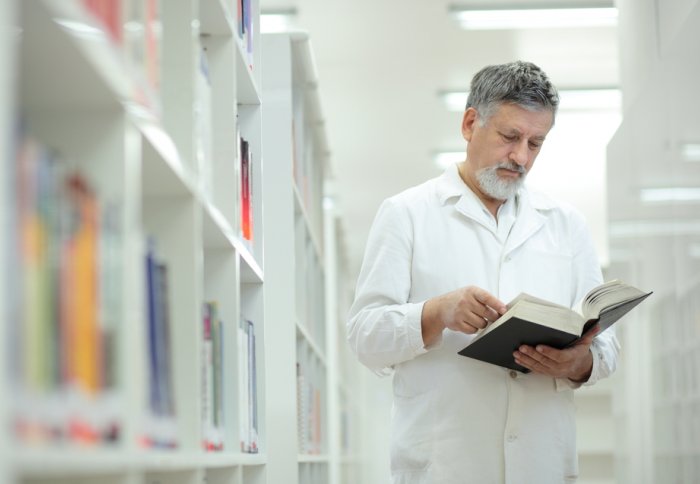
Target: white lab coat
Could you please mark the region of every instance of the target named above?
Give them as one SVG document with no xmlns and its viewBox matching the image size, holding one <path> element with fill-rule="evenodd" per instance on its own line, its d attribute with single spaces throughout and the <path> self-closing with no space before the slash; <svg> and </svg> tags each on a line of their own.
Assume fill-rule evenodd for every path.
<svg viewBox="0 0 700 484">
<path fill-rule="evenodd" d="M 506 303 L 522 291 L 572 307 L 591 288 L 603 280 L 588 230 L 580 213 L 523 188 L 516 199 L 505 204 L 515 218 L 510 231 L 504 234 L 476 196 L 464 185 L 454 165 L 443 175 L 386 200 L 380 208 L 370 232 L 348 324 L 348 339 L 361 362 L 378 373 L 393 373 L 394 404 L 392 418 L 391 465 L 394 484 L 498 484 L 557 484 L 576 481 L 578 470 L 575 442 L 574 383 L 533 374 L 523 374 L 457 355 L 473 336 L 445 329 L 440 342 L 428 348 L 423 347 L 420 319 L 425 300 L 471 284 L 483 288 Z M 612 328 L 595 338 L 592 350 L 594 365 L 588 385 L 614 372 L 619 347 Z"/>
</svg>

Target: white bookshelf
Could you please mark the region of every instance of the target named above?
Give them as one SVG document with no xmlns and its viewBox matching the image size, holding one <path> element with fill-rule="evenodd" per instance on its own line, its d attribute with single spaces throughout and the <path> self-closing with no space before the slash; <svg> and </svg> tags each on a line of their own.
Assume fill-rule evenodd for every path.
<svg viewBox="0 0 700 484">
<path fill-rule="evenodd" d="M 307 37 L 303 34 L 264 34 L 262 38 L 263 60 L 262 94 L 266 101 L 263 105 L 263 143 L 265 147 L 265 169 L 263 174 L 266 236 L 265 249 L 268 276 L 265 286 L 266 313 L 275 334 L 274 350 L 269 344 L 266 350 L 278 361 L 274 375 L 268 372 L 269 386 L 277 389 L 279 398 L 268 402 L 270 415 L 275 415 L 276 437 L 270 436 L 270 459 L 282 464 L 270 469 L 270 482 L 287 482 L 304 484 L 327 483 L 329 478 L 328 414 L 328 356 L 325 337 L 325 301 L 324 281 L 327 276 L 322 249 L 323 236 L 321 215 L 322 191 L 311 187 L 322 187 L 327 161 L 325 141 L 320 110 L 312 111 L 310 107 L 320 105 L 314 83 L 316 74 Z M 291 407 L 285 402 L 296 402 Z"/>
<path fill-rule="evenodd" d="M 327 303 L 326 310 L 329 377 L 328 383 L 329 393 L 329 455 L 331 464 L 329 482 L 333 484 L 362 482 L 364 477 L 361 473 L 363 464 L 359 456 L 364 436 L 361 434 L 362 420 L 362 409 L 366 400 L 361 376 L 366 376 L 366 371 L 359 363 L 347 344 L 346 327 L 346 317 L 354 295 L 354 285 L 348 274 L 345 239 L 331 181 L 326 184 L 324 204 L 324 247 L 327 273 L 326 284 Z"/>
<path fill-rule="evenodd" d="M 286 365 L 277 369 L 274 376 L 267 371 L 269 386 L 296 402 L 295 409 L 268 400 L 268 414 L 282 415 L 277 422 L 281 427 L 275 437 L 270 436 L 282 453 L 291 446 L 297 450 L 294 456 L 284 455 L 284 469 L 276 467 L 271 482 L 297 482 L 301 484 L 334 484 L 358 482 L 358 461 L 352 459 L 356 443 L 343 445 L 343 439 L 351 422 L 348 408 L 356 409 L 361 397 L 355 382 L 342 374 L 349 358 L 344 329 L 348 299 L 342 242 L 338 234 L 339 215 L 328 202 L 329 191 L 324 187 L 331 177 L 328 147 L 311 42 L 304 32 L 263 35 L 263 142 L 265 149 L 265 189 L 266 319 L 275 325 L 275 349 L 268 343 L 266 350 Z M 270 463 L 276 458 L 270 448 Z M 297 375 L 297 364 L 302 376 Z"/>
<path fill-rule="evenodd" d="M 266 321 L 264 298 L 261 86 L 257 1 L 251 1 L 254 49 L 250 55 L 238 37 L 238 15 L 235 1 L 212 0 L 158 1 L 159 14 L 152 18 L 159 61 L 153 64 L 160 80 L 154 86 L 137 67 L 131 42 L 146 30 L 127 16 L 130 8 L 150 3 L 137 1 L 110 2 L 122 6 L 122 43 L 114 40 L 81 0 L 41 0 L 26 2 L 14 0 L 0 4 L 1 31 L 12 37 L 0 45 L 0 148 L 10 161 L 0 171 L 3 196 L 17 183 L 13 147 L 17 141 L 13 126 L 21 119 L 26 126 L 24 133 L 69 172 L 78 172 L 95 196 L 104 217 L 108 206 L 114 211 L 117 229 L 111 234 L 118 242 L 112 272 L 105 272 L 119 296 L 114 306 L 98 305 L 102 326 L 107 319 L 115 326 L 97 330 L 114 332 L 114 354 L 97 354 L 110 363 L 100 370 L 114 374 L 114 382 L 80 404 L 88 416 L 105 413 L 109 405 L 114 406 L 120 434 L 113 443 L 98 438 L 84 445 L 71 438 L 42 437 L 38 439 L 4 431 L 0 436 L 0 481 L 8 484 L 58 482 L 143 484 L 178 483 L 258 484 L 268 482 L 268 445 L 266 405 Z M 165 430 L 149 416 L 148 301 L 146 295 L 145 252 L 151 238 L 156 241 L 157 256 L 167 267 L 170 350 L 166 355 L 175 411 Z M 203 448 L 202 395 L 202 303 L 216 300 L 221 323 L 223 422 L 219 430 L 224 449 L 209 452 Z M 242 415 L 247 412 L 238 399 L 239 360 L 238 323 L 243 316 L 255 324 L 258 416 L 258 454 L 240 451 Z M 253 242 L 248 242 L 241 233 L 241 179 L 236 132 L 248 139 L 251 149 Z M 6 430 L 13 427 L 23 402 L 16 392 L 14 366 L 5 357 L 0 365 L 0 417 Z M 16 304 L 7 296 L 10 280 L 0 282 L 1 342 L 4 348 L 14 344 L 18 329 L 8 319 Z M 28 401 L 53 415 L 63 387 Z M 7 198 L 0 209 L 4 229 L 18 217 L 18 200 Z M 153 428 L 175 445 L 167 449 L 143 445 L 143 436 Z M 4 260 L 18 256 L 9 236 L 15 229 L 3 231 L 0 248 Z M 23 353 L 23 345 L 16 350 L 21 360 L 32 363 L 41 356 Z M 208 83 L 200 72 L 203 54 L 208 66 Z M 22 417 L 31 420 L 30 409 Z"/>
<path fill-rule="evenodd" d="M 12 74 L 15 70 L 17 31 L 13 28 L 16 22 L 16 6 L 11 2 L 1 2 L 0 7 L 0 32 L 3 39 L 0 43 L 0 65 L 5 66 L 0 72 L 0 154 L 4 159 L 9 159 L 12 140 L 13 119 L 15 79 Z M 7 207 L 11 207 L 11 175 L 5 167 L 8 163 L 4 163 L 0 173 L 0 225 L 3 233 L 10 233 L 11 217 Z M 10 274 L 6 274 L 0 278 L 0 310 L 4 320 L 0 323 L 0 346 L 6 348 L 8 344 L 5 317 L 6 313 L 2 308 L 7 308 L 9 303 L 8 292 L 11 283 Z M 12 478 L 9 456 L 11 445 L 7 438 L 0 438 L 0 482 L 9 482 Z M 10 245 L 5 237 L 0 237 L 0 259 L 3 267 L 9 267 L 10 257 Z M 8 428 L 9 424 L 8 413 L 8 400 L 3 393 L 0 397 L 0 425 L 4 428 Z M 7 358 L 0 358 L 0 388 L 7 388 L 9 384 Z"/>
</svg>

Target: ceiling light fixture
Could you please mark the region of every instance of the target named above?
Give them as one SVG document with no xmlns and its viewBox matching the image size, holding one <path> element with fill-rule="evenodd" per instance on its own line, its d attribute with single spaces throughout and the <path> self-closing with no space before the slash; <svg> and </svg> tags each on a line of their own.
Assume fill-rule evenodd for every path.
<svg viewBox="0 0 700 484">
<path fill-rule="evenodd" d="M 640 190 L 640 201 L 647 203 L 688 202 L 700 202 L 700 187 L 665 187 L 661 188 L 646 188 Z"/>
<path fill-rule="evenodd" d="M 539 6 L 534 5 L 524 6 L 510 4 L 492 5 L 451 5 L 448 10 L 450 16 L 456 20 L 460 27 L 466 30 L 532 29 L 537 28 L 560 28 L 613 26 L 617 25 L 618 10 L 614 7 L 612 2 L 599 2 L 601 3 L 570 4 Z"/>
<path fill-rule="evenodd" d="M 558 91 L 560 99 L 559 111 L 590 111 L 619 110 L 621 107 L 621 91 L 616 88 L 609 88 L 596 88 L 562 89 Z M 464 111 L 469 93 L 457 91 L 445 91 L 438 92 L 448 110 L 457 112 Z M 694 145 L 696 149 L 700 152 L 700 145 Z"/>
<path fill-rule="evenodd" d="M 287 9 L 263 9 L 260 13 L 260 28 L 262 33 L 274 33 L 287 32 L 293 29 L 297 14 L 297 10 L 294 8 L 289 8 Z"/>
<path fill-rule="evenodd" d="M 700 143 L 686 143 L 681 145 L 681 156 L 684 161 L 693 162 L 700 162 Z"/>
</svg>

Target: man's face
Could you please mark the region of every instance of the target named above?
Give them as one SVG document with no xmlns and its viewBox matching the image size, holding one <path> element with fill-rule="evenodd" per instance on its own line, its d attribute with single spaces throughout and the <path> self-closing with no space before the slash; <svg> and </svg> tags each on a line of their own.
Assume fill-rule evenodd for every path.
<svg viewBox="0 0 700 484">
<path fill-rule="evenodd" d="M 502 104 L 496 108 L 494 112 L 483 126 L 476 110 L 472 108 L 467 109 L 463 119 L 462 130 L 464 138 L 468 141 L 465 174 L 473 187 L 475 186 L 485 198 L 502 200 L 511 197 L 522 183 L 526 175 L 530 170 L 553 123 L 553 114 L 550 110 L 531 111 L 513 104 Z"/>
</svg>

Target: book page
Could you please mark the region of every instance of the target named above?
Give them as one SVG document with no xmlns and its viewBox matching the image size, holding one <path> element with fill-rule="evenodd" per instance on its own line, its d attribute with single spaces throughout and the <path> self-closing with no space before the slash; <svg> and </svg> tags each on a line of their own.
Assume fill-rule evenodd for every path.
<svg viewBox="0 0 700 484">
<path fill-rule="evenodd" d="M 623 303 L 637 298 L 646 294 L 646 293 L 635 287 L 626 284 L 619 280 L 612 280 L 590 291 L 583 303 L 582 311 L 586 319 L 597 319 L 604 310 L 613 308 Z"/>
</svg>

